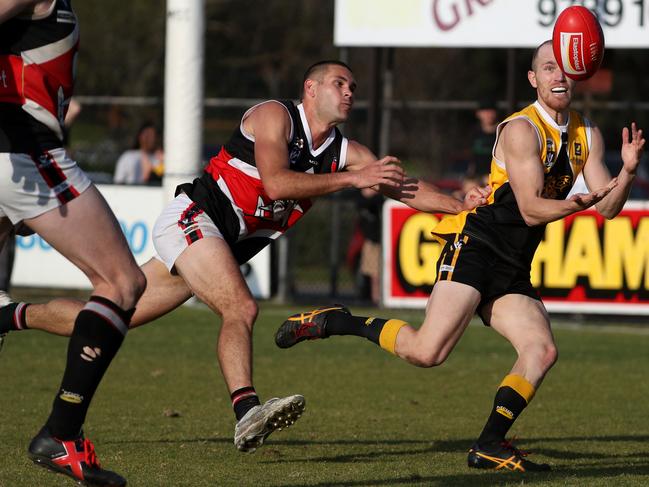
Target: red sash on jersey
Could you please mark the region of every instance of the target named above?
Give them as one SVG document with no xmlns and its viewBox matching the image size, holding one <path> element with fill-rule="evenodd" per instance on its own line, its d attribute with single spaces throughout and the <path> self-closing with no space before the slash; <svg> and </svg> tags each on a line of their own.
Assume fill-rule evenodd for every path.
<svg viewBox="0 0 649 487">
<path fill-rule="evenodd" d="M 27 105 L 26 111 L 34 116 L 32 109 L 44 108 L 52 117 L 35 117 L 57 133 L 62 135 L 60 126 L 63 121 L 68 105 L 67 101 L 72 97 L 74 81 L 74 59 L 78 46 L 78 36 L 76 31 L 60 44 L 44 46 L 24 52 L 22 56 L 14 55 L 0 55 L 0 102 L 17 104 L 23 106 Z"/>
<path fill-rule="evenodd" d="M 217 182 L 220 178 L 226 184 L 230 194 L 228 196 L 234 208 L 243 211 L 245 223 L 247 228 L 247 236 L 262 230 L 271 230 L 282 233 L 295 224 L 312 205 L 311 199 L 284 202 L 271 200 L 267 194 L 260 178 L 255 167 L 248 165 L 250 169 L 248 174 L 236 167 L 237 164 L 246 164 L 230 155 L 223 147 L 218 155 L 212 158 L 205 170 Z M 287 207 L 281 213 L 277 210 L 286 203 L 293 206 Z"/>
</svg>

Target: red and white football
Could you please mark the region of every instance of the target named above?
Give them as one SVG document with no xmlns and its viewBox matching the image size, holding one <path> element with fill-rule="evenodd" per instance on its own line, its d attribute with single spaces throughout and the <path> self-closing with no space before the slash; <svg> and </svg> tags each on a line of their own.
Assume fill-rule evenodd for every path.
<svg viewBox="0 0 649 487">
<path fill-rule="evenodd" d="M 600 25 L 594 14 L 584 6 L 571 6 L 562 11 L 558 17 L 555 24 L 552 38 L 554 55 L 559 66 L 566 75 L 575 80 L 584 80 L 593 76 L 600 66 L 603 58 L 605 46 L 604 36 Z"/>
</svg>

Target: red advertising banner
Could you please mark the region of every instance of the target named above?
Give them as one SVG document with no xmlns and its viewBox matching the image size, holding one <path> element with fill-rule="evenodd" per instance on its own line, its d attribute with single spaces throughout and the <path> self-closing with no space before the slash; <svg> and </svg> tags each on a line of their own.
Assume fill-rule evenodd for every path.
<svg viewBox="0 0 649 487">
<path fill-rule="evenodd" d="M 539 291 L 549 311 L 562 312 L 644 315 L 649 314 L 649 202 L 630 202 L 615 219 L 606 220 L 593 210 L 584 211 L 548 225 L 544 239 L 537 250 L 532 266 L 531 275 L 532 283 Z M 390 201 L 383 206 L 383 302 L 385 306 L 424 308 L 436 277 L 436 262 L 442 247 L 431 235 L 431 231 L 442 216 L 418 212 L 402 204 Z"/>
</svg>

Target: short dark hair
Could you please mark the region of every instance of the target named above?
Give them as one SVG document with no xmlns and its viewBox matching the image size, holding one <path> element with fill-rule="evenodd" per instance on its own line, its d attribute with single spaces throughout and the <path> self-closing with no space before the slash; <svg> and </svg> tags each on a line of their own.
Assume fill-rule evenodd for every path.
<svg viewBox="0 0 649 487">
<path fill-rule="evenodd" d="M 314 63 L 306 69 L 303 79 L 303 83 L 308 79 L 312 79 L 320 75 L 331 65 L 335 65 L 343 67 L 352 72 L 351 68 L 345 63 L 341 61 L 337 60 L 325 60 Z"/>
<path fill-rule="evenodd" d="M 534 71 L 535 69 L 535 64 L 538 57 L 539 52 L 542 47 L 553 42 L 550 38 L 540 44 L 534 51 L 533 54 L 531 61 L 531 70 Z"/>
</svg>

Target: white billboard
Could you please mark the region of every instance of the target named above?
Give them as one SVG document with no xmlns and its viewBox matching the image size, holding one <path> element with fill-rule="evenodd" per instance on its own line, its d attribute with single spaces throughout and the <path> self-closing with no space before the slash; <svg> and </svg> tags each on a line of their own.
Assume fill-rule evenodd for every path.
<svg viewBox="0 0 649 487">
<path fill-rule="evenodd" d="M 398 0 L 335 0 L 334 42 L 338 46 L 452 47 L 512 47 L 533 48 L 551 36 L 555 20 L 561 11 L 572 5 L 583 5 L 597 14 L 603 29 L 607 48 L 649 48 L 649 0 Z"/>
<path fill-rule="evenodd" d="M 159 187 L 108 185 L 97 185 L 118 219 L 131 250 L 139 264 L 148 261 L 155 253 L 151 237 L 153 226 L 164 205 L 163 189 Z M 11 285 L 28 287 L 49 288 L 90 289 L 90 284 L 86 276 L 60 254 L 51 247 L 39 236 L 35 234 L 30 236 L 17 238 L 15 259 Z M 271 294 L 270 257 L 270 250 L 268 246 L 241 268 L 247 283 L 253 295 L 258 298 L 269 298 Z"/>
</svg>

